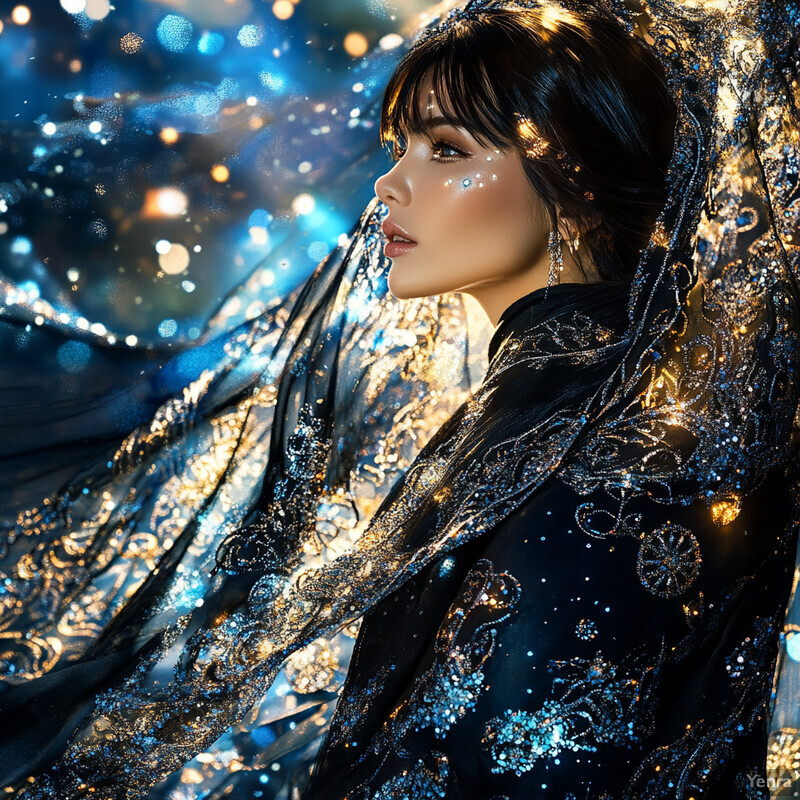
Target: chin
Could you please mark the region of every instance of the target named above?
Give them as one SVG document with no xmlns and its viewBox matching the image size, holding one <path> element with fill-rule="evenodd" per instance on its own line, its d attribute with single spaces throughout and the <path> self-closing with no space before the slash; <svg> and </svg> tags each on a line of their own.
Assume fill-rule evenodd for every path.
<svg viewBox="0 0 800 800">
<path fill-rule="evenodd" d="M 396 299 L 403 300 L 426 296 L 428 292 L 421 292 L 416 289 L 421 287 L 415 287 L 412 282 L 410 283 L 402 278 L 398 278 L 394 265 L 390 269 L 387 278 L 387 284 L 390 292 Z"/>
<path fill-rule="evenodd" d="M 420 274 L 420 269 L 411 265 L 397 265 L 393 262 L 387 276 L 388 289 L 395 298 L 402 300 L 435 296 L 458 290 L 441 280 L 441 276 L 431 275 L 431 271 L 423 267 Z M 432 278 L 439 277 L 438 282 Z"/>
</svg>

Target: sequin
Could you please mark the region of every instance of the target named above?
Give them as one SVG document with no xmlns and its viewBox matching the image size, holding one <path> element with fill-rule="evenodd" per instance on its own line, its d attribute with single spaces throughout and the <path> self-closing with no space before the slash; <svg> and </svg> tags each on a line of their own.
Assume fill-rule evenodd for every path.
<svg viewBox="0 0 800 800">
<path fill-rule="evenodd" d="M 711 507 L 712 518 L 715 524 L 721 527 L 728 525 L 736 519 L 741 509 L 741 499 L 736 496 L 719 500 L 713 503 Z"/>
<path fill-rule="evenodd" d="M 512 771 L 518 776 L 533 768 L 538 759 L 553 759 L 564 750 L 579 751 L 595 751 L 600 743 L 611 742 L 616 744 L 637 741 L 641 733 L 636 720 L 640 714 L 642 675 L 627 674 L 625 670 L 607 660 L 599 652 L 591 659 L 574 659 L 568 662 L 557 662 L 552 666 L 566 674 L 556 678 L 555 685 L 561 685 L 561 698 L 547 701 L 537 712 L 509 711 L 488 721 L 482 741 L 494 761 L 493 772 Z"/>
<path fill-rule="evenodd" d="M 576 630 L 576 634 L 578 638 L 587 641 L 591 640 L 597 636 L 597 626 L 594 621 L 587 619 L 582 619 L 577 623 Z"/>
<path fill-rule="evenodd" d="M 389 780 L 372 796 L 371 800 L 428 800 L 440 800 L 446 797 L 449 772 L 448 763 L 446 758 L 434 752 L 432 756 L 433 766 L 428 766 L 420 760 L 414 767 Z"/>
</svg>

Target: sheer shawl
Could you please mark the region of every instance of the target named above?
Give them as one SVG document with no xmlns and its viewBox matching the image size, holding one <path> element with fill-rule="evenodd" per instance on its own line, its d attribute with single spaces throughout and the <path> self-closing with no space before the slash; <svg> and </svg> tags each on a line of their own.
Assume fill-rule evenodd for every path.
<svg viewBox="0 0 800 800">
<path fill-rule="evenodd" d="M 595 326 L 579 324 L 555 338 L 544 328 L 530 352 L 501 346 L 478 384 L 487 332 L 458 295 L 400 303 L 387 294 L 379 226 L 386 209 L 373 200 L 346 242 L 327 258 L 288 306 L 273 309 L 204 345 L 202 360 L 181 356 L 182 386 L 114 450 L 98 440 L 95 459 L 37 507 L 24 510 L 9 528 L 2 629 L 17 668 L 0 700 L 6 715 L 33 701 L 38 714 L 58 714 L 6 741 L 5 784 L 28 798 L 140 797 L 254 711 L 281 674 L 314 683 L 331 663 L 325 644 L 353 627 L 365 610 L 441 553 L 489 531 L 559 469 L 576 485 L 634 486 L 667 503 L 704 501 L 720 520 L 732 514 L 772 468 L 796 469 L 798 217 L 800 213 L 797 7 L 756 0 L 740 3 L 655 1 L 647 7 L 653 23 L 644 36 L 640 15 L 619 1 L 597 3 L 664 62 L 678 113 L 667 200 L 633 280 L 627 336 L 611 339 Z M 776 678 L 773 769 L 787 765 L 798 735 L 797 662 L 782 658 Z M 521 410 L 493 401 L 497 381 L 508 369 L 523 370 L 543 391 Z"/>
</svg>

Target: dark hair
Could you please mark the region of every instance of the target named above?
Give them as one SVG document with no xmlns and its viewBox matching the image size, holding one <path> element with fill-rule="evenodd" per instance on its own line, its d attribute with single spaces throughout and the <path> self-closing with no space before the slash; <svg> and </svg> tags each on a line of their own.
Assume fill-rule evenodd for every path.
<svg viewBox="0 0 800 800">
<path fill-rule="evenodd" d="M 467 129 L 482 146 L 515 147 L 520 153 L 528 179 L 543 202 L 552 225 L 556 225 L 556 203 L 565 216 L 595 225 L 581 234 L 601 278 L 608 280 L 631 277 L 666 199 L 666 172 L 673 150 L 676 110 L 661 63 L 615 19 L 590 5 L 575 12 L 547 2 L 539 7 L 487 6 L 426 32 L 400 62 L 389 82 L 383 100 L 380 131 L 381 144 L 393 146 L 395 157 L 405 134 L 422 132 L 422 122 L 418 106 L 421 86 L 430 72 L 439 110 L 448 121 Z"/>
</svg>

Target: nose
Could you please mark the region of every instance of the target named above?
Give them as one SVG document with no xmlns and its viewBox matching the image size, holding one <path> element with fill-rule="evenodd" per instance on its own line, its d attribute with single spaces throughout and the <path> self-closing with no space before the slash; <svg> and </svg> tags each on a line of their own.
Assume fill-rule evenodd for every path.
<svg viewBox="0 0 800 800">
<path fill-rule="evenodd" d="M 388 205 L 390 200 L 402 206 L 407 205 L 410 201 L 411 194 L 410 187 L 407 176 L 401 168 L 402 159 L 396 163 L 392 169 L 377 179 L 374 185 L 374 191 L 377 196 L 383 203 Z"/>
</svg>

